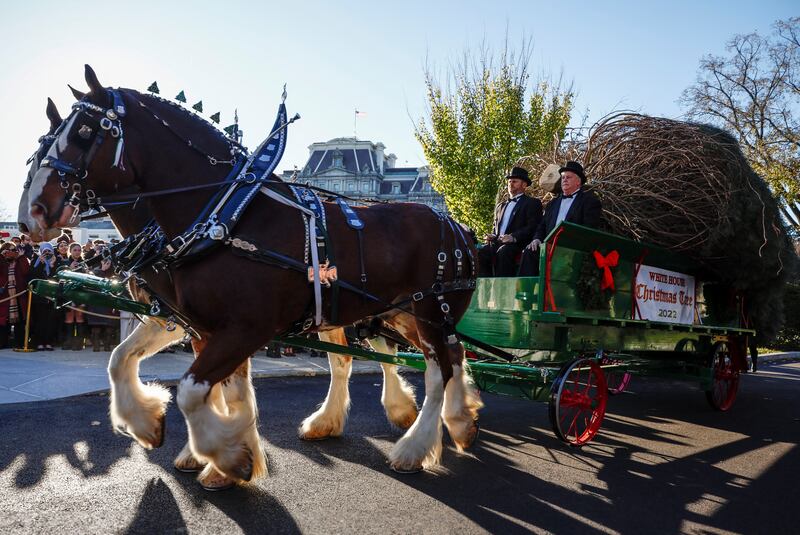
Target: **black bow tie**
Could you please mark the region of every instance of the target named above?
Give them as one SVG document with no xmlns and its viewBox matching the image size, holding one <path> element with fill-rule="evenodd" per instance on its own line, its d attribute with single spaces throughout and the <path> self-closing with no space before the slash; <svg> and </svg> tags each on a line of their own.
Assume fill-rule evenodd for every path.
<svg viewBox="0 0 800 535">
<path fill-rule="evenodd" d="M 573 194 L 569 195 L 562 194 L 562 198 L 570 199 L 575 197 L 577 195 L 578 191 L 575 191 Z"/>
<path fill-rule="evenodd" d="M 517 196 L 519 197 L 512 198 L 507 201 L 508 203 L 517 202 L 521 197 L 522 196 Z"/>
</svg>

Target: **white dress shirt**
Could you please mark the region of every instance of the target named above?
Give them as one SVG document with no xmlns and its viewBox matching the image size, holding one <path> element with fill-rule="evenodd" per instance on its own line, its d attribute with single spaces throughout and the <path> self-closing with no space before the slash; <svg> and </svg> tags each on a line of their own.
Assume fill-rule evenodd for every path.
<svg viewBox="0 0 800 535">
<path fill-rule="evenodd" d="M 506 229 L 510 220 L 515 207 L 517 201 L 524 195 L 520 193 L 509 200 L 506 205 L 502 216 L 500 224 L 498 228 L 498 235 L 502 236 L 502 235 L 506 234 Z"/>
<path fill-rule="evenodd" d="M 573 203 L 576 196 L 581 190 L 578 190 L 569 197 L 562 195 L 560 203 L 559 211 L 557 216 L 555 226 L 558 226 L 566 217 Z"/>
</svg>

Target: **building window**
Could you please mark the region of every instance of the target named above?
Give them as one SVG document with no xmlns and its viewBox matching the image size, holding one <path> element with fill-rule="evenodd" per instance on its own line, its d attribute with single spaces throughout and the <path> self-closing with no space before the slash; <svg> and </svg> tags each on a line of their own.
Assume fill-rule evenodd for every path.
<svg viewBox="0 0 800 535">
<path fill-rule="evenodd" d="M 332 153 L 332 162 L 331 166 L 340 168 L 344 167 L 343 164 L 343 155 L 341 151 L 337 150 Z"/>
<path fill-rule="evenodd" d="M 363 192 L 365 192 L 365 193 L 370 191 L 370 183 L 368 182 L 364 182 L 362 186 Z"/>
<path fill-rule="evenodd" d="M 399 183 L 395 182 L 393 182 L 392 185 L 392 191 L 391 189 L 392 194 L 400 194 L 401 192 L 401 188 Z"/>
<path fill-rule="evenodd" d="M 332 184 L 332 189 L 337 192 L 340 191 L 341 187 L 341 185 L 339 181 L 334 181 Z"/>
<path fill-rule="evenodd" d="M 348 182 L 347 185 L 347 190 L 345 191 L 356 191 L 353 182 Z"/>
</svg>

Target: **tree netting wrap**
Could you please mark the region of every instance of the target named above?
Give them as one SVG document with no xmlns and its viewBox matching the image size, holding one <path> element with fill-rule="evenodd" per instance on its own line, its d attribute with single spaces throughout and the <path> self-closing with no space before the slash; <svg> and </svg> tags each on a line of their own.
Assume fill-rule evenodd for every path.
<svg viewBox="0 0 800 535">
<path fill-rule="evenodd" d="M 764 180 L 751 169 L 734 138 L 724 131 L 711 126 L 622 112 L 608 117 L 595 125 L 585 139 L 562 147 L 554 154 L 526 158 L 524 163 L 535 177 L 548 163 L 575 159 L 583 164 L 591 186 L 603 202 L 604 223 L 611 232 L 637 240 L 653 243 L 687 255 L 702 264 L 718 282 L 731 286 L 744 301 L 751 325 L 758 330 L 761 343 L 771 340 L 783 325 L 783 294 L 786 281 L 795 277 L 796 257 L 792 242 L 780 217 L 777 203 Z M 541 189 L 533 194 L 548 197 Z"/>
</svg>

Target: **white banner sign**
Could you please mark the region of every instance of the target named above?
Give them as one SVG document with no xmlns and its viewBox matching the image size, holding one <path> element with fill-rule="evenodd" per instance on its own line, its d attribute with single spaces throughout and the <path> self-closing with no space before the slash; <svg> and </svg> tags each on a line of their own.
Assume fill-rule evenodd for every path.
<svg viewBox="0 0 800 535">
<path fill-rule="evenodd" d="M 642 265 L 636 277 L 635 303 L 636 319 L 685 324 L 694 324 L 695 290 L 695 281 L 694 277 L 680 273 L 650 266 Z"/>
</svg>

